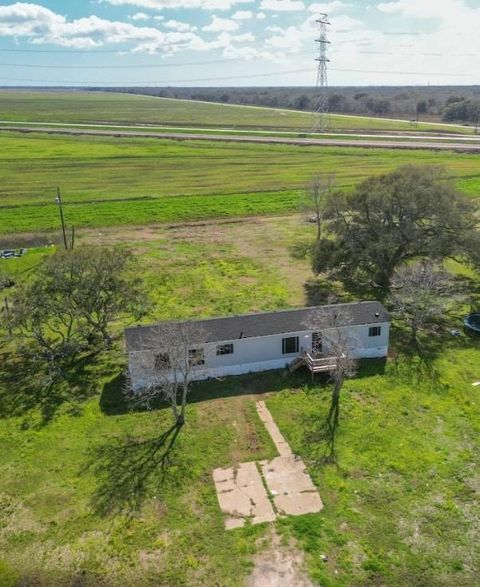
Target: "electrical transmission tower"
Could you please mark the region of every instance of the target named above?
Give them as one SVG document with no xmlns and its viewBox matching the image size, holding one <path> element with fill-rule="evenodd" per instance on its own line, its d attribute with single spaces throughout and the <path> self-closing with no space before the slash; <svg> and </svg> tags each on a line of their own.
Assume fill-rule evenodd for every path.
<svg viewBox="0 0 480 587">
<path fill-rule="evenodd" d="M 327 28 L 330 24 L 327 14 L 322 13 L 316 21 L 319 28 L 319 36 L 316 40 L 319 45 L 319 52 L 318 57 L 314 60 L 318 61 L 318 69 L 316 86 L 317 90 L 317 100 L 314 107 L 313 114 L 314 112 L 313 130 L 324 131 L 328 126 L 328 88 L 327 65 L 329 61 L 327 54 L 327 48 L 330 43 L 327 38 Z"/>
</svg>

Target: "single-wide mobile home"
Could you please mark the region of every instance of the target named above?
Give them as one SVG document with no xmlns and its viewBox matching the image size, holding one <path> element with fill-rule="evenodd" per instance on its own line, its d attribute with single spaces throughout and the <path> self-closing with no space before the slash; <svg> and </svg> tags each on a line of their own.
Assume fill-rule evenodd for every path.
<svg viewBox="0 0 480 587">
<path fill-rule="evenodd" d="M 187 357 L 191 371 L 190 380 L 196 380 L 285 368 L 304 364 L 313 372 L 332 370 L 338 351 L 338 339 L 343 338 L 343 347 L 350 357 L 358 359 L 386 357 L 388 352 L 390 318 L 382 304 L 376 301 L 365 301 L 353 303 L 329 305 L 261 313 L 187 321 L 167 322 L 125 329 L 130 374 L 133 390 L 139 390 L 153 384 L 158 375 L 159 382 L 170 369 L 171 378 L 175 378 L 169 357 L 173 346 Z"/>
</svg>

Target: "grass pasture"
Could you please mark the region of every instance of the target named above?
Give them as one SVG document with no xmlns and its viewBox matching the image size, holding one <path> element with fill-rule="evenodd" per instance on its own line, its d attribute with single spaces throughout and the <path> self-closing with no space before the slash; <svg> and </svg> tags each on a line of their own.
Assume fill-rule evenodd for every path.
<svg viewBox="0 0 480 587">
<path fill-rule="evenodd" d="M 328 404 L 328 389 L 284 390 L 272 396 L 267 404 L 295 451 L 310 463 L 310 470 L 326 504 L 325 511 L 311 518 L 292 518 L 282 523 L 285 533 L 296 538 L 306 551 L 312 577 L 322 586 L 343 587 L 358 585 L 473 587 L 477 584 L 480 553 L 474 545 L 478 539 L 480 508 L 478 499 L 480 452 L 478 440 L 480 416 L 480 397 L 471 384 L 479 372 L 480 346 L 465 341 L 446 346 L 436 361 L 434 377 L 419 374 L 417 362 L 404 359 L 388 365 L 385 374 L 376 374 L 370 366 L 357 378 L 348 382 L 344 390 L 338 464 L 325 466 L 319 463 L 318 423 Z M 320 553 L 328 553 L 327 564 L 320 559 Z"/>
<path fill-rule="evenodd" d="M 272 528 L 282 537 L 285 548 L 301 549 L 309 577 L 321 587 L 478 587 L 480 530 L 480 386 L 480 341 L 443 332 L 430 337 L 428 369 L 411 354 L 399 328 L 394 329 L 391 360 L 364 364 L 357 377 L 346 382 L 342 395 L 337 464 L 324 464 L 319 425 L 328 410 L 331 386 L 319 377 L 313 384 L 308 373 L 269 372 L 196 385 L 187 412 L 187 423 L 172 445 L 170 408 L 159 404 L 148 410 L 132 410 L 122 395 L 125 360 L 122 331 L 128 320 L 118 320 L 113 348 L 66 368 L 63 379 L 50 388 L 39 384 L 38 368 L 22 356 L 12 354 L 9 340 L 0 339 L 0 587 L 243 587 L 255 562 L 255 555 L 269 548 Z M 339 188 L 350 189 L 367 176 L 386 172 L 406 162 L 444 165 L 459 188 L 471 197 L 480 197 L 479 155 L 443 152 L 213 143 L 103 137 L 53 136 L 0 132 L 0 233 L 5 249 L 15 237 L 46 243 L 52 231 L 59 232 L 58 209 L 54 202 L 56 186 L 62 187 L 67 225 L 77 227 L 76 244 L 126 244 L 135 256 L 133 271 L 142 277 L 153 301 L 151 311 L 143 321 L 236 314 L 312 304 L 312 290 L 304 285 L 311 274 L 304 253 L 315 231 L 298 212 L 300 195 L 314 172 L 336 172 Z M 212 468 L 275 456 L 275 450 L 256 413 L 254 401 L 265 400 L 284 436 L 305 462 L 326 506 L 320 514 L 280 519 L 273 524 L 225 531 L 213 484 Z M 278 122 L 279 112 L 109 94 L 0 92 L 0 118 L 93 122 L 197 124 L 236 125 L 243 128 L 274 127 Z M 24 258 L 0 260 L 0 266 L 20 281 L 29 279 L 42 259 L 55 249 L 32 245 Z M 451 262 L 448 267 L 480 292 L 480 280 L 472 271 Z M 306 115 L 282 114 L 286 129 L 302 124 Z M 459 308 L 448 327 L 460 329 L 463 310 Z"/>
<path fill-rule="evenodd" d="M 319 378 L 314 386 L 307 374 L 268 373 L 229 379 L 198 386 L 191 397 L 186 424 L 169 455 L 168 467 L 162 469 L 164 446 L 161 435 L 170 427 L 170 408 L 136 412 L 128 409 L 120 395 L 124 360 L 120 338 L 112 351 L 80 366 L 52 393 L 44 394 L 35 387 L 35 378 L 26 366 L 5 362 L 0 377 L 0 585 L 10 587 L 20 585 L 98 587 L 130 586 L 241 587 L 252 568 L 254 555 L 268 546 L 268 525 L 225 532 L 211 477 L 212 468 L 273 456 L 275 451 L 255 412 L 254 401 L 264 399 L 289 443 L 304 459 L 326 505 L 320 514 L 280 520 L 274 526 L 285 541 L 294 537 L 313 580 L 324 587 L 429 585 L 475 587 L 480 563 L 478 550 L 480 437 L 480 390 L 470 384 L 479 379 L 480 347 L 473 339 L 438 335 L 431 371 L 423 370 L 414 357 L 400 354 L 385 367 L 374 362 L 364 367 L 358 377 L 347 382 L 343 394 L 337 465 L 322 465 L 318 426 L 328 407 L 329 387 Z M 293 257 L 295 246 L 311 238 L 314 229 L 296 216 L 215 222 L 171 227 L 166 225 L 81 231 L 79 243 L 128 243 L 136 257 L 136 265 L 154 299 L 151 319 L 238 313 L 299 305 L 305 302 L 304 283 L 309 273 L 307 260 Z M 47 247 L 18 259 L 21 270 L 31 268 Z"/>
<path fill-rule="evenodd" d="M 2 89 L 0 93 L 0 120 L 54 123 L 124 124 L 131 125 L 139 124 L 196 127 L 306 131 L 311 129 L 313 116 L 309 113 L 262 107 L 254 107 L 181 100 L 122 94 L 79 91 L 69 92 L 41 91 L 43 92 L 10 90 Z M 330 131 L 390 131 L 473 134 L 473 129 L 457 125 L 422 123 L 413 126 L 409 121 L 403 121 L 375 118 L 338 115 L 330 116 Z"/>
<path fill-rule="evenodd" d="M 47 231 L 58 227 L 58 211 L 54 203 L 56 186 L 61 186 L 64 198 L 67 221 L 77 227 L 99 227 L 130 224 L 141 225 L 157 222 L 176 222 L 223 217 L 285 214 L 297 210 L 300 192 L 308 183 L 313 173 L 323 171 L 336 174 L 339 187 L 349 189 L 369 175 L 387 172 L 404 163 L 443 164 L 462 190 L 474 197 L 480 194 L 480 171 L 477 155 L 443 152 L 327 147 L 307 147 L 284 145 L 240 144 L 196 141 L 183 142 L 136 138 L 47 136 L 39 134 L 20 135 L 4 132 L 0 134 L 0 172 L 2 179 L 0 187 L 0 233 Z"/>
</svg>

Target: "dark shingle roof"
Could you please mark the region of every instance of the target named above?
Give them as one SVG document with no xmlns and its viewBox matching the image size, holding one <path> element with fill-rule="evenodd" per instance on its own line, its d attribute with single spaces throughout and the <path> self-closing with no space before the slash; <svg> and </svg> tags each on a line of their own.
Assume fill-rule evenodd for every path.
<svg viewBox="0 0 480 587">
<path fill-rule="evenodd" d="M 303 308 L 261 313 L 222 317 L 190 321 L 204 333 L 205 340 L 196 342 L 216 342 L 233 341 L 241 338 L 258 337 L 313 329 L 307 325 L 315 314 L 315 328 L 321 328 L 318 317 L 325 319 L 325 326 L 359 325 L 383 322 L 391 320 L 382 303 L 375 301 L 360 302 Z M 125 334 L 128 351 L 145 350 L 155 345 L 155 332 L 159 332 L 161 324 L 185 324 L 185 321 L 178 321 L 126 328 Z"/>
</svg>

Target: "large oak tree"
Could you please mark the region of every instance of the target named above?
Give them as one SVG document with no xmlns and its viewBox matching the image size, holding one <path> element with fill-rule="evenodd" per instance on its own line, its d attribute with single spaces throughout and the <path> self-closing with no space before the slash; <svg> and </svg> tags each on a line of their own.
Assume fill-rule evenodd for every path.
<svg viewBox="0 0 480 587">
<path fill-rule="evenodd" d="M 346 282 L 373 286 L 385 292 L 389 290 L 392 277 L 397 268 L 410 259 L 421 258 L 440 260 L 448 257 L 474 260 L 480 247 L 480 238 L 478 210 L 473 201 L 459 192 L 440 167 L 406 165 L 389 174 L 369 178 L 363 182 L 351 193 L 337 194 L 327 200 L 325 215 L 327 221 L 326 234 L 314 244 L 312 256 L 312 268 L 316 274 L 327 273 Z"/>
<path fill-rule="evenodd" d="M 111 342 L 111 323 L 122 315 L 129 314 L 139 317 L 146 307 L 146 297 L 140 285 L 140 280 L 129 271 L 132 260 L 131 253 L 121 248 L 109 248 L 97 246 L 85 246 L 77 249 L 64 251 L 60 250 L 46 258 L 33 277 L 16 295 L 13 305 L 13 325 L 22 338 L 33 341 L 39 356 L 52 360 L 74 356 L 77 351 L 94 347 L 101 341 L 108 346 Z"/>
</svg>

